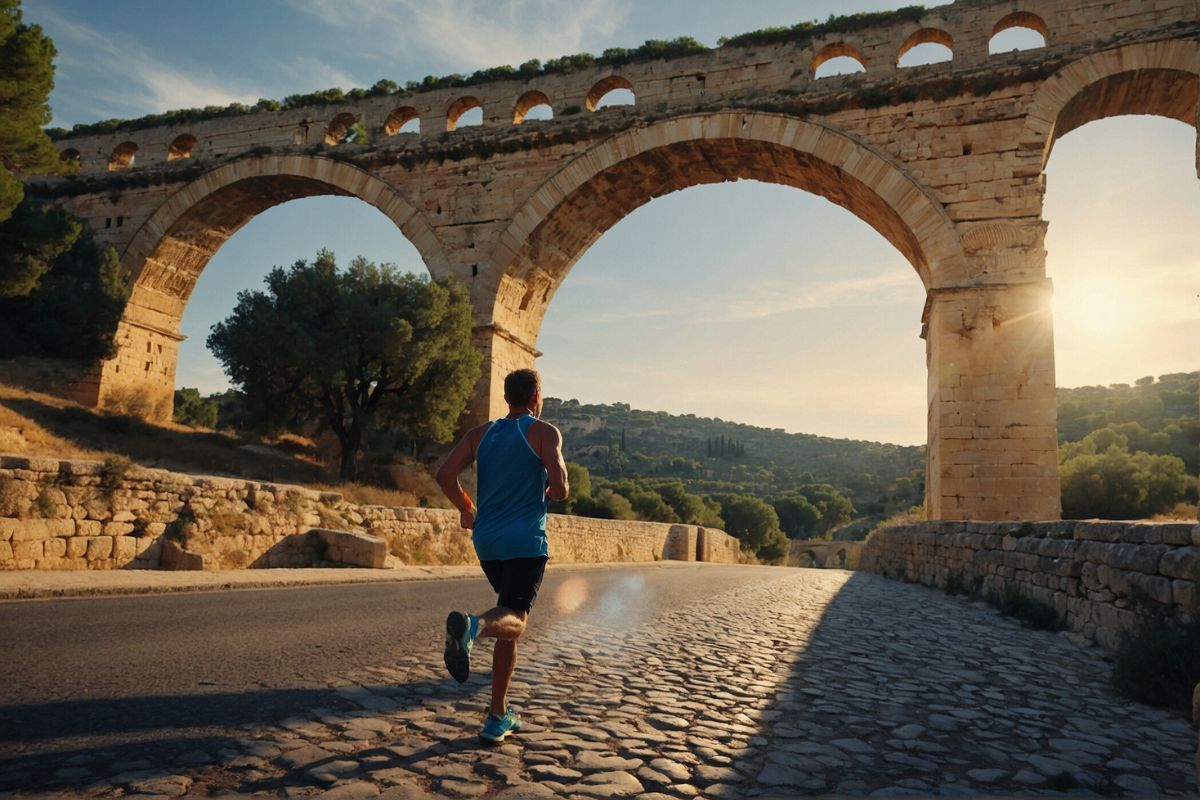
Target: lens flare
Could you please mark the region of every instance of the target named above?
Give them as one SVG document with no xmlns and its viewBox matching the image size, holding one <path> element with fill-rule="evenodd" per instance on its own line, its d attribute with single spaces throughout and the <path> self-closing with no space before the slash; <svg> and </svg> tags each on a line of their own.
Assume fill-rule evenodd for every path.
<svg viewBox="0 0 1200 800">
<path fill-rule="evenodd" d="M 554 604 L 559 611 L 565 613 L 572 613 L 578 610 L 586 600 L 588 595 L 588 588 L 587 583 L 582 577 L 571 577 L 559 585 L 554 595 Z"/>
</svg>

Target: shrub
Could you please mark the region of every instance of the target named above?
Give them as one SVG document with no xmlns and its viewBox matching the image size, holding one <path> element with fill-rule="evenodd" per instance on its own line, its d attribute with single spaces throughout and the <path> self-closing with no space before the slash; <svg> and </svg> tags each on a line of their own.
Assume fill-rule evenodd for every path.
<svg viewBox="0 0 1200 800">
<path fill-rule="evenodd" d="M 1062 622 L 1055 608 L 1045 603 L 1025 596 L 1018 585 L 1011 583 L 1006 583 L 1000 593 L 991 596 L 988 601 L 1003 614 L 1019 620 L 1032 629 L 1054 631 L 1061 629 Z"/>
<path fill-rule="evenodd" d="M 145 420 L 150 418 L 154 411 L 154 404 L 148 396 L 134 388 L 119 387 L 110 391 L 105 397 L 104 408 L 112 414 L 121 417 L 126 417 Z"/>
<path fill-rule="evenodd" d="M 186 549 L 191 535 L 194 530 L 195 516 L 190 506 L 185 506 L 178 514 L 175 519 L 168 523 L 163 534 L 164 539 L 178 543 L 182 548 Z"/>
<path fill-rule="evenodd" d="M 197 388 L 185 387 L 175 391 L 174 398 L 174 418 L 176 422 L 192 427 L 215 428 L 217 423 L 219 407 L 218 401 L 213 398 L 203 398 Z"/>
<path fill-rule="evenodd" d="M 19 482 L 11 476 L 0 476 L 0 517 L 17 517 L 21 515 L 23 496 Z"/>
<path fill-rule="evenodd" d="M 47 519 L 55 517 L 57 513 L 57 504 L 47 490 L 43 489 L 39 493 L 36 498 L 34 503 L 34 507 L 40 517 Z"/>
<path fill-rule="evenodd" d="M 1130 698 L 1153 706 L 1184 711 L 1189 710 L 1193 688 L 1200 680 L 1200 619 L 1187 624 L 1176 623 L 1158 618 L 1138 630 L 1124 636 L 1118 648 L 1113 669 L 1113 682 L 1116 689 Z"/>
<path fill-rule="evenodd" d="M 105 494 L 110 496 L 121 486 L 133 464 L 129 459 L 122 456 L 109 456 L 102 463 L 99 474 L 99 486 Z"/>
<path fill-rule="evenodd" d="M 963 595 L 967 595 L 968 591 L 961 573 L 955 571 L 947 574 L 943 588 L 946 593 L 952 596 Z"/>
</svg>

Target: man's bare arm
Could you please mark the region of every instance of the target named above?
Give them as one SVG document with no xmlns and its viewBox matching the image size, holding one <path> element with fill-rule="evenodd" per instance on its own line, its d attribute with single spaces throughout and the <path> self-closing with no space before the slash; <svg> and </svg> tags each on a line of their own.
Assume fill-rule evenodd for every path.
<svg viewBox="0 0 1200 800">
<path fill-rule="evenodd" d="M 473 527 L 475 507 L 474 503 L 459 482 L 459 476 L 475 461 L 475 453 L 482 429 L 476 428 L 471 431 L 458 442 L 436 474 L 436 481 L 448 499 L 460 511 L 460 525 L 468 530 Z"/>
<path fill-rule="evenodd" d="M 538 451 L 548 474 L 547 497 L 552 500 L 565 500 L 569 492 L 569 487 L 566 466 L 562 451 L 562 435 L 556 427 L 548 423 L 539 422 L 539 446 Z"/>
</svg>

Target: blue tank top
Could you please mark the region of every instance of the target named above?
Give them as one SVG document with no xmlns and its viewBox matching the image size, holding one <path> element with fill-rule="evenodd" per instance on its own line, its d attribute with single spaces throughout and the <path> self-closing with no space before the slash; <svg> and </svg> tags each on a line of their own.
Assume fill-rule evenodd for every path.
<svg viewBox="0 0 1200 800">
<path fill-rule="evenodd" d="M 481 561 L 548 556 L 546 525 L 547 506 L 545 493 L 547 473 L 540 457 L 529 444 L 525 434 L 537 419 L 528 414 L 518 418 L 503 418 L 492 422 L 479 444 L 476 455 L 478 466 L 477 508 L 472 537 L 477 556 Z"/>
</svg>

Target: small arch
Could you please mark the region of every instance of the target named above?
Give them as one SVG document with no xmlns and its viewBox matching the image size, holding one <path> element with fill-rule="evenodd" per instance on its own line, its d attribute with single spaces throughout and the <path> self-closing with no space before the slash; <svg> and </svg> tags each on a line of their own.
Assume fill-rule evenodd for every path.
<svg viewBox="0 0 1200 800">
<path fill-rule="evenodd" d="M 351 129 L 359 120 L 359 116 L 349 112 L 344 112 L 335 116 L 327 127 L 324 139 L 325 144 L 335 146 L 347 142 L 351 134 Z"/>
<path fill-rule="evenodd" d="M 472 109 L 478 108 L 482 111 L 482 103 L 476 97 L 470 96 L 464 96 L 451 104 L 447 111 L 446 122 L 446 131 L 454 131 L 459 127 L 460 123 L 465 126 L 472 124 L 482 124 L 482 119 L 477 123 L 462 121 L 462 116 Z"/>
<path fill-rule="evenodd" d="M 553 114 L 549 98 L 541 91 L 532 90 L 520 95 L 514 106 L 513 124 L 520 124 L 527 119 L 543 119 L 552 118 Z M 550 111 L 548 117 L 544 112 L 531 117 L 529 113 L 544 107 Z"/>
<path fill-rule="evenodd" d="M 818 79 L 865 71 L 866 67 L 866 60 L 859 50 L 854 46 L 844 42 L 839 42 L 825 46 L 814 57 L 811 63 L 811 68 L 814 79 Z"/>
<path fill-rule="evenodd" d="M 170 161 L 190 158 L 192 154 L 192 150 L 197 142 L 197 138 L 189 134 L 183 134 L 176 137 L 169 146 L 167 160 Z"/>
<path fill-rule="evenodd" d="M 76 148 L 67 148 L 60 152 L 60 160 L 65 163 L 79 165 L 81 162 L 81 154 Z"/>
<path fill-rule="evenodd" d="M 420 119 L 418 111 L 409 105 L 393 110 L 386 119 L 384 125 L 384 133 L 389 136 L 403 133 L 420 133 Z"/>
<path fill-rule="evenodd" d="M 989 55 L 1009 52 L 1042 48 L 1047 45 L 1049 38 L 1049 29 L 1044 20 L 1036 14 L 1022 11 L 1013 13 L 1003 18 L 994 26 L 989 43 Z"/>
<path fill-rule="evenodd" d="M 585 100 L 585 105 L 588 111 L 594 112 L 601 108 L 600 102 L 612 91 L 623 90 L 629 92 L 632 96 L 628 103 L 620 103 L 624 105 L 632 105 L 636 103 L 636 94 L 634 86 L 628 79 L 618 75 L 612 75 L 601 80 L 594 85 L 588 93 Z M 609 103 L 612 105 L 617 103 Z"/>
<path fill-rule="evenodd" d="M 134 166 L 138 146 L 130 140 L 117 146 L 112 152 L 109 159 L 108 166 L 108 171 L 119 171 L 132 169 Z"/>
<path fill-rule="evenodd" d="M 924 28 L 913 33 L 902 45 L 897 56 L 897 67 L 906 68 L 953 60 L 954 45 L 952 36 L 943 30 L 932 28 Z"/>
</svg>

